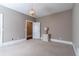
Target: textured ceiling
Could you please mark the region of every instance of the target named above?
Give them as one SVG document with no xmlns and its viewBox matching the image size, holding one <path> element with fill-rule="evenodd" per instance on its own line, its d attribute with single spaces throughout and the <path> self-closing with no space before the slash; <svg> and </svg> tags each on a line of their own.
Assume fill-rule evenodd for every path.
<svg viewBox="0 0 79 59">
<path fill-rule="evenodd" d="M 36 11 L 36 13 L 38 17 L 42 17 L 48 15 L 59 12 L 65 11 L 71 9 L 72 9 L 73 5 L 72 3 L 19 3 L 15 4 L 0 4 L 4 6 L 12 9 L 25 14 L 28 15 L 29 10 L 33 7 Z"/>
</svg>

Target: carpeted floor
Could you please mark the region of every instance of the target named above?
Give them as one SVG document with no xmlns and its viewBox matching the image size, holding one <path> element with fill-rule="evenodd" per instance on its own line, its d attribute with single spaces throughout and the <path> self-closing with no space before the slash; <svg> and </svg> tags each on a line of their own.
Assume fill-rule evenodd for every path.
<svg viewBox="0 0 79 59">
<path fill-rule="evenodd" d="M 50 42 L 46 42 L 39 40 L 25 40 L 25 41 L 12 45 L 7 46 L 0 48 L 0 55 L 5 56 L 74 56 L 74 54 L 73 49 L 71 45 L 61 44 L 63 43 Z"/>
</svg>

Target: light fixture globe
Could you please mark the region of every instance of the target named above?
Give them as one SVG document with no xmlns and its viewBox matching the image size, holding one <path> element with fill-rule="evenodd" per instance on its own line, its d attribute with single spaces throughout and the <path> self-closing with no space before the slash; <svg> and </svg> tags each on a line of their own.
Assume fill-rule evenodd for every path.
<svg viewBox="0 0 79 59">
<path fill-rule="evenodd" d="M 33 8 L 29 11 L 29 15 L 32 16 L 36 16 L 36 12 Z"/>
</svg>

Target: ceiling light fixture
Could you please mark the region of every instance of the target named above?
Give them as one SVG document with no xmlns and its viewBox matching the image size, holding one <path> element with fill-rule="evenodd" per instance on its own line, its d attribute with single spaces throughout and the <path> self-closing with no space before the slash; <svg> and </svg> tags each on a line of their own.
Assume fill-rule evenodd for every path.
<svg viewBox="0 0 79 59">
<path fill-rule="evenodd" d="M 34 6 L 33 8 L 29 10 L 29 16 L 36 17 L 36 9 L 35 11 Z M 33 6 L 35 5 L 31 5 Z"/>
<path fill-rule="evenodd" d="M 29 11 L 29 15 L 34 16 L 36 16 L 36 12 L 33 8 Z"/>
</svg>

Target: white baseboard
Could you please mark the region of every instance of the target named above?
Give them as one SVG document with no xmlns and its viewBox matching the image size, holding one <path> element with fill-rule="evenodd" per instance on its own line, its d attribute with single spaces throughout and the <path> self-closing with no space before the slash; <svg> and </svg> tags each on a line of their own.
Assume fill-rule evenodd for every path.
<svg viewBox="0 0 79 59">
<path fill-rule="evenodd" d="M 79 47 L 74 45 L 73 46 L 74 52 L 76 56 L 79 56 Z"/>
<path fill-rule="evenodd" d="M 77 51 L 75 46 L 73 44 L 73 49 L 76 56 L 77 56 Z"/>
<path fill-rule="evenodd" d="M 27 39 L 21 39 L 19 40 L 15 40 L 6 42 L 1 45 L 3 46 L 12 45 L 16 43 L 22 42 L 23 41 Z"/>
<path fill-rule="evenodd" d="M 60 40 L 54 39 L 52 39 L 50 40 L 56 42 L 61 43 L 68 44 L 73 46 L 73 49 L 76 56 L 79 56 L 79 47 L 75 46 L 72 42 Z"/>
<path fill-rule="evenodd" d="M 51 41 L 62 43 L 66 44 L 73 45 L 72 42 L 68 41 L 60 40 L 55 39 L 51 39 Z"/>
</svg>

